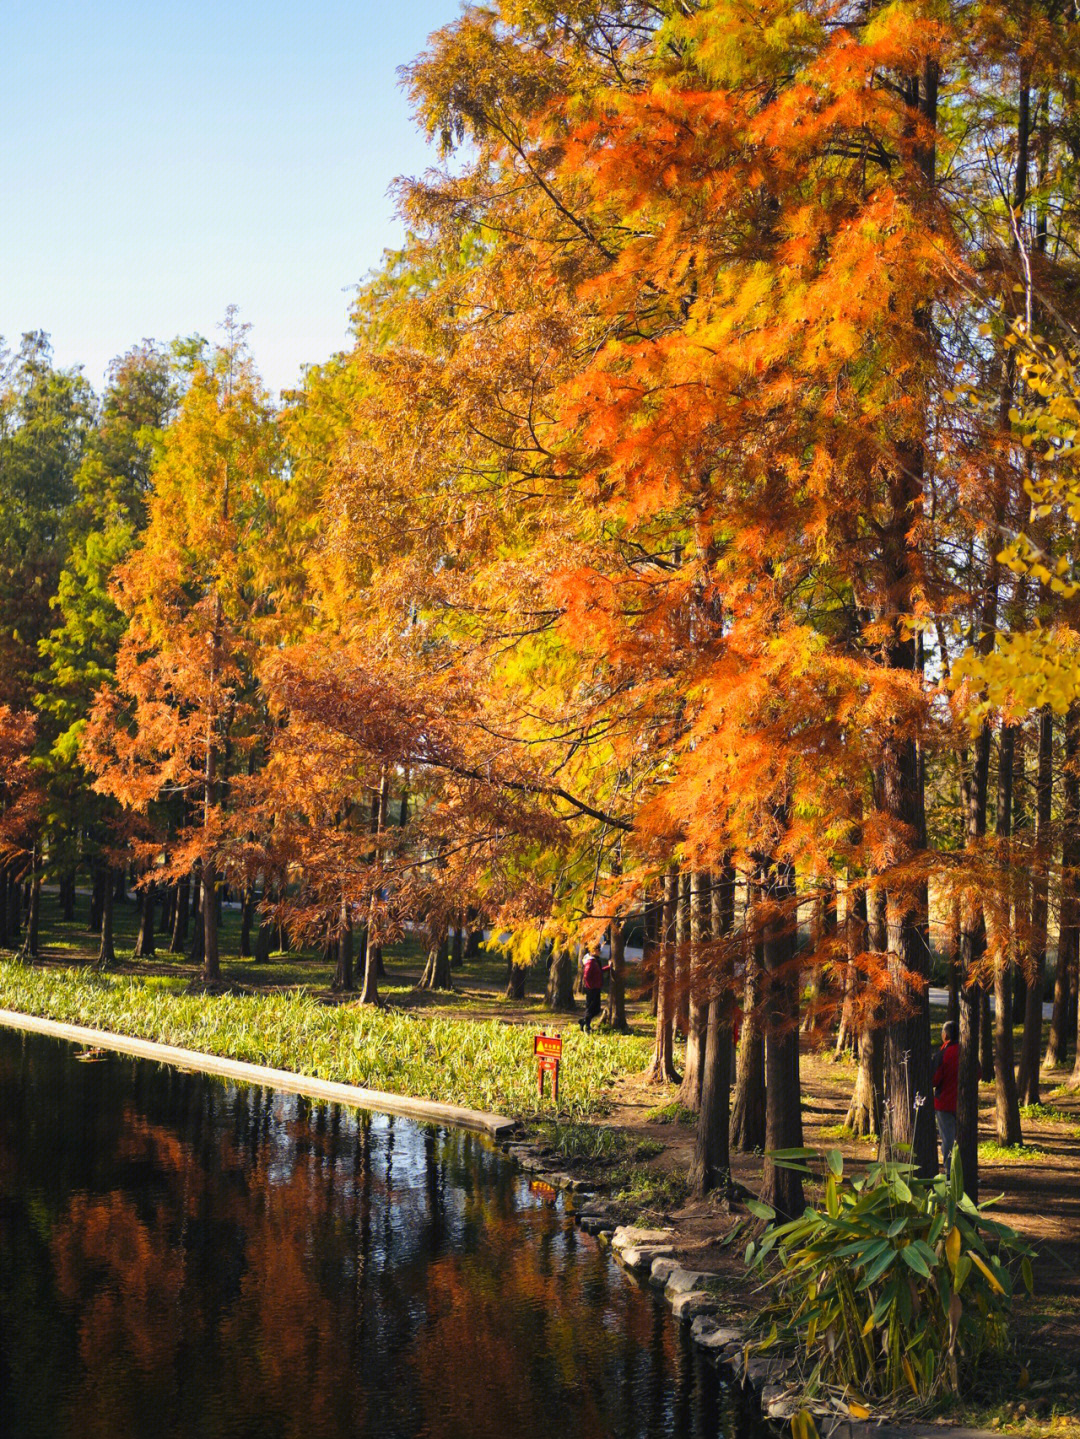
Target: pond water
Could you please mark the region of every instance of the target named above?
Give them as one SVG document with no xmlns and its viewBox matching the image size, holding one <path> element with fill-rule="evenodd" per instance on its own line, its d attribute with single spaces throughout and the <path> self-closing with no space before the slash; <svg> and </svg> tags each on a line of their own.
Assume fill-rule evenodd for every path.
<svg viewBox="0 0 1080 1439">
<path fill-rule="evenodd" d="M 339 1437 L 477 1439 L 535 1434 L 545 1439 L 733 1435 L 735 1418 L 712 1368 L 695 1353 L 661 1301 L 631 1285 L 604 1251 L 483 1139 L 216 1080 L 114 1055 L 79 1063 L 72 1045 L 0 1030 L 0 1434 L 21 1439 L 204 1439 L 335 1439 Z"/>
</svg>

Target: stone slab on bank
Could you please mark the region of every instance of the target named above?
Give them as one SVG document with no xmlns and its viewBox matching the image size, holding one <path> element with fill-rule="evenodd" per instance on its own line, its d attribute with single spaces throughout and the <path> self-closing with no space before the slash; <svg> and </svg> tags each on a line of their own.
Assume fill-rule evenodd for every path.
<svg viewBox="0 0 1080 1439">
<path fill-rule="evenodd" d="M 177 1067 L 346 1105 L 484 1133 L 498 1139 L 516 1130 L 516 1122 L 504 1116 L 325 1080 L 196 1051 L 7 1010 L 0 1010 L 0 1026 L 31 1032 L 153 1060 Z"/>
</svg>

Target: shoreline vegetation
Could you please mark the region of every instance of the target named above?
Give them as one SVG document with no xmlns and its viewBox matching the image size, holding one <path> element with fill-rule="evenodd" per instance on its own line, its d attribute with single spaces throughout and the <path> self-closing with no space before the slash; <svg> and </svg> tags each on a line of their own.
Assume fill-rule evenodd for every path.
<svg viewBox="0 0 1080 1439">
<path fill-rule="evenodd" d="M 580 1035 L 573 1025 L 564 1032 L 564 1072 L 574 1080 L 562 1085 L 557 1115 L 549 1099 L 538 1101 L 531 1028 L 498 1020 L 409 1013 L 388 1004 L 378 1009 L 352 1004 L 326 1004 L 298 989 L 257 994 L 199 994 L 180 989 L 166 977 L 99 974 L 85 968 L 40 969 L 11 958 L 0 958 L 0 1006 L 11 1010 L 362 1087 L 506 1115 L 517 1120 L 585 1119 L 604 1113 L 612 1083 L 619 1075 L 644 1066 L 650 1047 L 646 1039 L 621 1035 Z"/>
</svg>

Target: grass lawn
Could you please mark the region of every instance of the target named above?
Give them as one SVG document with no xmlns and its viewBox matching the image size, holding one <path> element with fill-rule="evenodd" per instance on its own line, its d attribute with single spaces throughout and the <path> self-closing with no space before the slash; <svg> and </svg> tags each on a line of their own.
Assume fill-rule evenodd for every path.
<svg viewBox="0 0 1080 1439">
<path fill-rule="evenodd" d="M 117 970 L 100 976 L 90 969 L 97 947 L 83 920 L 63 922 L 55 895 L 43 894 L 40 961 L 30 967 L 9 952 L 0 953 L 0 1007 L 139 1037 L 332 1080 L 524 1118 L 557 1115 L 550 1096 L 538 1100 L 531 1036 L 538 1021 L 550 1027 L 541 999 L 505 1000 L 506 961 L 488 951 L 456 973 L 454 993 L 429 994 L 414 989 L 423 961 L 416 941 L 386 948 L 387 978 L 379 984 L 383 1003 L 379 1010 L 328 993 L 331 971 L 317 953 L 278 955 L 265 965 L 225 956 L 238 950 L 239 915 L 226 908 L 222 928 L 223 973 L 228 989 L 219 995 L 188 991 L 197 971 L 183 957 L 160 950 L 154 959 L 134 960 L 131 953 L 137 927 L 136 907 L 130 901 L 116 909 Z M 612 1083 L 622 1074 L 643 1067 L 650 1049 L 649 1024 L 642 1022 L 630 1036 L 599 1032 L 587 1037 L 560 1015 L 565 1044 L 558 1117 L 578 1120 L 606 1112 Z M 534 996 L 542 987 L 543 973 L 530 976 Z"/>
</svg>

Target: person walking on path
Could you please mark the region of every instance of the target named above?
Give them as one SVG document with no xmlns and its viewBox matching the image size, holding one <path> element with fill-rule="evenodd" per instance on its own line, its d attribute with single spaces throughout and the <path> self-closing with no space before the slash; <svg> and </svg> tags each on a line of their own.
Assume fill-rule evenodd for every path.
<svg viewBox="0 0 1080 1439">
<path fill-rule="evenodd" d="M 942 1043 L 933 1074 L 933 1085 L 935 1092 L 935 1113 L 938 1131 L 941 1141 L 944 1172 L 949 1175 L 951 1155 L 955 1143 L 957 1122 L 956 1117 L 959 1058 L 959 1048 L 955 1036 L 955 1023 L 947 1020 L 942 1027 Z"/>
<path fill-rule="evenodd" d="M 602 965 L 599 956 L 594 950 L 590 949 L 585 952 L 582 981 L 586 1004 L 585 1016 L 579 1022 L 579 1027 L 586 1033 L 591 1033 L 591 1024 L 601 1013 L 604 976 L 612 965 Z"/>
</svg>

